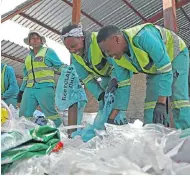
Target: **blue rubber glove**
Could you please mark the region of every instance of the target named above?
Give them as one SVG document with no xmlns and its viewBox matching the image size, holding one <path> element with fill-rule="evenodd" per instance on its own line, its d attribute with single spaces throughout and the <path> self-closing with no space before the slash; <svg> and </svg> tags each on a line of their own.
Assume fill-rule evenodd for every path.
<svg viewBox="0 0 190 176">
<path fill-rule="evenodd" d="M 47 124 L 48 120 L 43 116 L 38 116 L 38 117 L 35 122 L 37 124 L 41 126 L 43 126 Z"/>
</svg>

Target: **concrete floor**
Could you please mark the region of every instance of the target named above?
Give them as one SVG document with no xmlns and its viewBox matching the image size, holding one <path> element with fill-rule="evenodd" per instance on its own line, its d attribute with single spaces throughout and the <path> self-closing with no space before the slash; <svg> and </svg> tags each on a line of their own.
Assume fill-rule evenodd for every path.
<svg viewBox="0 0 190 176">
<path fill-rule="evenodd" d="M 127 113 L 127 118 L 132 120 L 133 119 L 139 119 L 143 120 L 144 108 L 144 103 L 146 88 L 146 78 L 144 74 L 137 74 L 133 76 L 131 84 L 131 93 L 129 105 Z"/>
</svg>

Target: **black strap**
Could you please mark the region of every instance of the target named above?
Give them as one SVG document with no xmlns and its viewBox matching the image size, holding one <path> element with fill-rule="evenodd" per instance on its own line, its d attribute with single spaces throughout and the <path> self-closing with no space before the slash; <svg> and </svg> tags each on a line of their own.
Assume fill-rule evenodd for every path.
<svg viewBox="0 0 190 176">
<path fill-rule="evenodd" d="M 103 69 L 105 66 L 107 62 L 108 61 L 104 58 L 102 58 L 101 62 L 98 64 L 94 66 L 99 70 L 99 71 Z"/>
</svg>

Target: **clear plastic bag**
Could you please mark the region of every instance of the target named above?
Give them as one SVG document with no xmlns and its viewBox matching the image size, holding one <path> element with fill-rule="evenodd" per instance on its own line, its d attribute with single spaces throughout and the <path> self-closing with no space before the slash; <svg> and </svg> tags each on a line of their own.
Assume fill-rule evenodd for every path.
<svg viewBox="0 0 190 176">
<path fill-rule="evenodd" d="M 20 144 L 25 143 L 25 142 L 31 140 L 29 139 L 33 139 L 32 138 L 29 133 L 29 131 L 21 132 L 15 131 L 11 133 L 5 133 L 1 135 L 1 153 L 6 151 L 10 149 L 20 145 Z"/>
<path fill-rule="evenodd" d="M 190 137 L 187 137 L 183 143 L 181 142 L 182 144 L 178 147 L 180 148 L 175 149 L 177 150 L 176 154 L 172 156 L 172 159 L 176 162 L 180 163 L 184 162 L 185 163 L 189 163 L 190 165 L 190 154 L 189 156 L 190 150 Z M 190 175 L 190 172 L 189 173 Z"/>
<path fill-rule="evenodd" d="M 39 125 L 28 119 L 24 117 L 19 117 L 21 118 L 14 119 L 13 122 L 14 123 L 12 129 L 12 131 L 18 131 L 20 132 L 27 131 L 36 127 L 39 127 Z"/>
<path fill-rule="evenodd" d="M 93 175 L 98 174 L 138 174 L 142 175 L 153 174 L 168 175 L 185 174 L 189 174 L 190 165 L 186 159 L 187 159 L 190 148 L 189 147 L 189 137 L 180 138 L 181 131 L 167 128 L 161 125 L 153 124 L 146 125 L 145 127 L 133 127 L 129 125 L 117 126 L 109 124 L 105 124 L 106 130 L 100 131 L 96 131 L 97 135 L 86 143 L 82 142 L 81 138 L 69 139 L 65 137 L 63 140 L 65 145 L 65 148 L 57 154 L 51 153 L 51 154 L 37 159 L 33 158 L 24 162 L 18 163 L 11 170 L 8 174 L 27 174 L 25 173 L 34 174 L 52 174 L 56 175 L 73 174 Z M 178 159 L 174 158 L 178 155 Z M 183 155 L 180 155 L 182 151 Z M 179 157 L 181 161 L 178 161 Z"/>
</svg>

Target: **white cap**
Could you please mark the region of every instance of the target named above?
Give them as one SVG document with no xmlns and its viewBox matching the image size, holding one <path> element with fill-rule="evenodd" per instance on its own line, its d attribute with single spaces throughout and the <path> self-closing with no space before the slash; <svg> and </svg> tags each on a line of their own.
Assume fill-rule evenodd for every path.
<svg viewBox="0 0 190 176">
<path fill-rule="evenodd" d="M 36 35 L 40 36 L 41 39 L 43 44 L 47 43 L 46 42 L 46 40 L 44 36 L 42 35 L 37 31 L 30 31 L 27 37 L 27 38 L 24 39 L 24 43 L 28 45 L 29 45 L 29 39 L 31 34 L 38 34 Z"/>
</svg>

